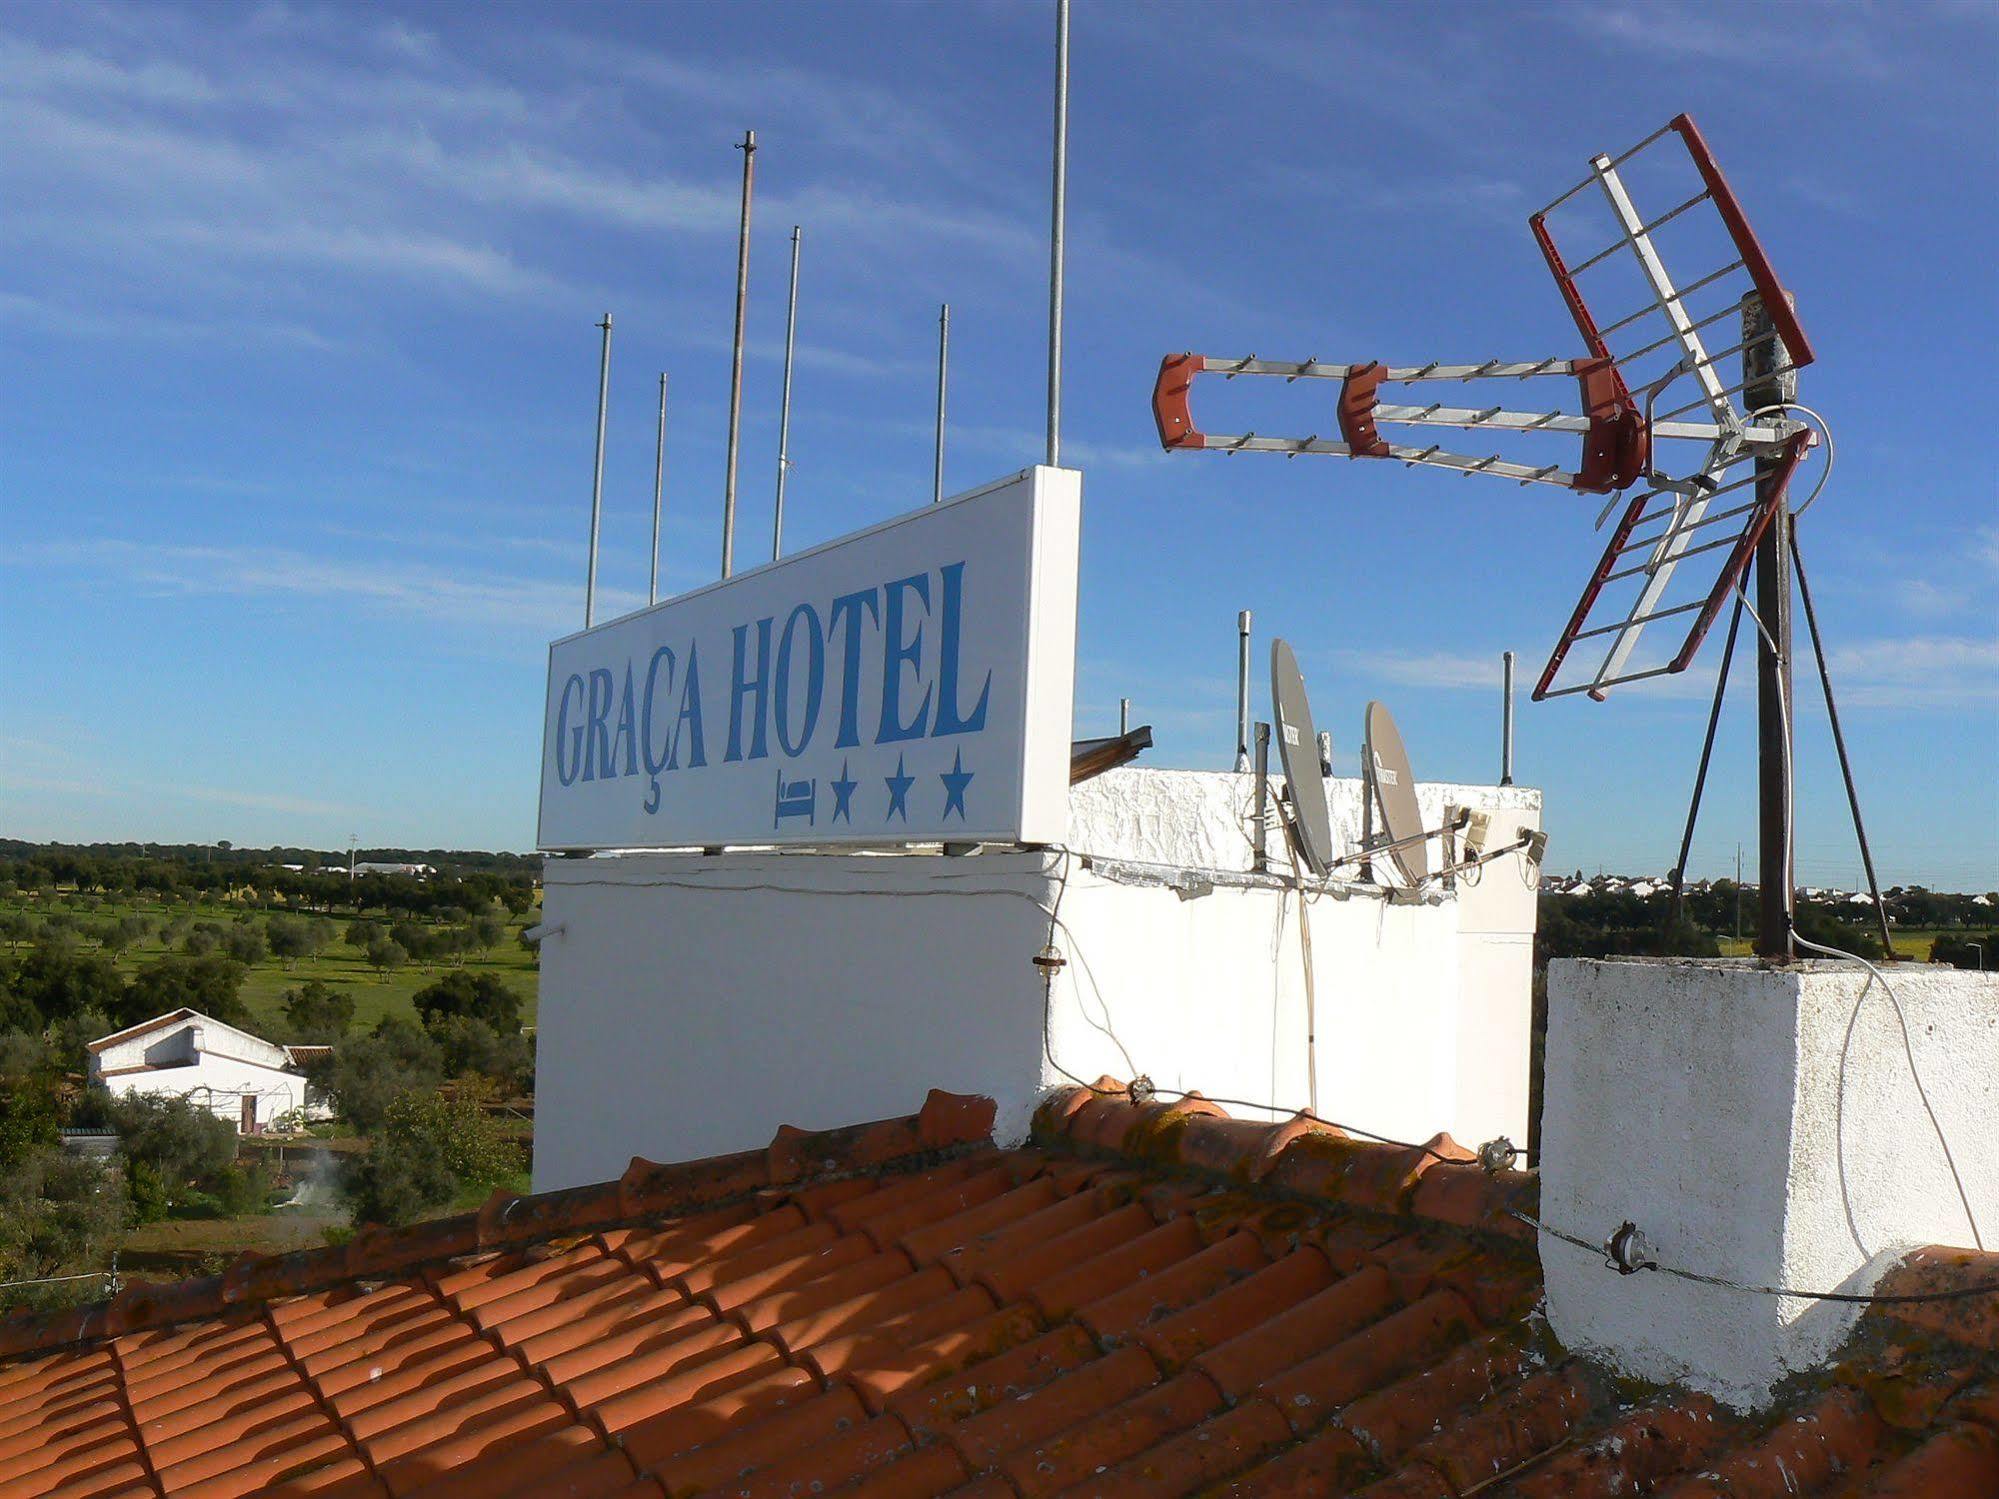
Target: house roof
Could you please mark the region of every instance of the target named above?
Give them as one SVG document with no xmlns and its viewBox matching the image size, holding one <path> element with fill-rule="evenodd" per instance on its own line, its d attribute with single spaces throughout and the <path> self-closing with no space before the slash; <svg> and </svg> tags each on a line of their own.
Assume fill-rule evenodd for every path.
<svg viewBox="0 0 1999 1499">
<path fill-rule="evenodd" d="M 276 1045 L 242 1028 L 221 1021 L 189 1007 L 181 1007 L 86 1043 L 86 1050 L 96 1052 L 156 1029 L 160 1029 L 189 1020 L 199 1021 L 204 1027 L 211 1027 L 268 1046 Z"/>
<path fill-rule="evenodd" d="M 991 1102 L 933 1092 L 917 1116 L 817 1134 L 782 1128 L 766 1149 L 675 1166 L 636 1161 L 618 1182 L 490 1203 L 481 1212 L 280 1258 L 246 1257 L 222 1276 L 168 1287 L 133 1286 L 101 1307 L 0 1322 L 0 1492 L 10 1496 L 568 1496 L 728 1496 L 1367 1495 L 1369 1499 L 1589 1496 L 1936 1495 L 1999 1492 L 1999 1302 L 1983 1300 L 1876 1308 L 1838 1365 L 1759 1419 L 1733 1416 L 1700 1395 L 1616 1385 L 1558 1349 L 1534 1315 L 1541 1279 L 1525 1212 L 1538 1197 L 1532 1174 L 1485 1171 L 1444 1135 L 1413 1149 L 1353 1140 L 1313 1121 L 1235 1121 L 1203 1099 L 1140 1103 L 1108 1080 L 1052 1096 L 1023 1149 L 993 1147 Z M 1926 1250 L 1895 1271 L 1888 1289 L 1920 1289 L 1994 1271 L 1995 1257 Z"/>
</svg>

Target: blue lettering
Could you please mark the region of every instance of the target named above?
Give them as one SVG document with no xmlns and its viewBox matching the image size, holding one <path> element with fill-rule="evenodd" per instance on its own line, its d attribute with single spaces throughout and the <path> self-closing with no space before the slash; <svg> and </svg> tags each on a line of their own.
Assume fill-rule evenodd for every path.
<svg viewBox="0 0 1999 1499">
<path fill-rule="evenodd" d="M 702 720 L 702 710 L 698 668 L 698 642 L 690 641 L 686 672 L 683 679 L 680 702 L 665 769 L 679 769 L 682 729 L 686 729 L 689 752 L 687 763 L 690 768 L 700 768 L 706 766 Z"/>
<path fill-rule="evenodd" d="M 581 779 L 586 782 L 596 779 L 600 774 L 608 778 L 612 774 L 610 732 L 607 720 L 612 706 L 614 687 L 612 675 L 607 668 L 596 668 L 589 673 L 588 731 Z"/>
<path fill-rule="evenodd" d="M 659 674 L 662 661 L 665 665 L 665 693 L 672 693 L 677 657 L 670 646 L 661 646 L 653 654 L 646 674 L 641 723 L 644 760 L 648 774 L 656 777 L 667 766 L 670 744 L 655 757 L 653 728 L 655 700 L 659 693 Z"/>
<path fill-rule="evenodd" d="M 824 687 L 825 643 L 824 632 L 817 611 L 809 604 L 799 604 L 789 616 L 780 637 L 776 661 L 774 720 L 778 742 L 786 756 L 796 756 L 802 753 L 811 740 L 820 710 Z M 789 734 L 791 697 L 790 680 L 794 632 L 802 618 L 807 624 L 807 677 L 801 727 L 795 744 Z"/>
<path fill-rule="evenodd" d="M 749 760 L 767 756 L 766 732 L 772 615 L 756 620 L 757 643 L 755 677 L 745 677 L 748 626 L 736 626 L 733 632 L 732 680 L 729 734 L 725 762 L 745 759 L 741 746 L 742 713 L 745 697 L 754 695 Z"/>
<path fill-rule="evenodd" d="M 633 675 L 629 660 L 626 664 L 619 714 L 610 750 L 610 763 L 605 774 L 634 775 L 637 769 L 635 745 L 637 734 L 637 722 Z M 623 747 L 623 770 L 615 770 L 618 759 L 618 747 L 621 743 Z"/>
<path fill-rule="evenodd" d="M 892 580 L 885 585 L 884 660 L 882 691 L 882 707 L 876 743 L 924 738 L 929 715 L 931 688 L 927 685 L 913 721 L 903 723 L 900 713 L 903 666 L 909 665 L 921 681 L 922 626 L 920 622 L 908 642 L 903 640 L 903 594 L 914 593 L 928 612 L 929 602 L 928 572 Z"/>
<path fill-rule="evenodd" d="M 938 708 L 932 736 L 977 732 L 985 725 L 992 674 L 988 669 L 976 705 L 969 716 L 961 715 L 957 708 L 961 644 L 963 560 L 941 568 L 942 579 Z"/>
<path fill-rule="evenodd" d="M 861 671 L 861 613 L 864 606 L 873 622 L 879 623 L 879 591 L 871 589 L 836 597 L 829 612 L 828 633 L 840 626 L 844 618 L 846 628 L 842 646 L 843 676 L 839 728 L 834 747 L 853 747 L 858 745 L 858 699 Z"/>
<path fill-rule="evenodd" d="M 565 787 L 573 784 L 581 767 L 584 732 L 582 722 L 571 724 L 572 689 L 576 708 L 580 712 L 584 704 L 585 690 L 582 676 L 573 673 L 564 685 L 560 698 L 555 740 L 555 749 L 559 783 Z"/>
</svg>

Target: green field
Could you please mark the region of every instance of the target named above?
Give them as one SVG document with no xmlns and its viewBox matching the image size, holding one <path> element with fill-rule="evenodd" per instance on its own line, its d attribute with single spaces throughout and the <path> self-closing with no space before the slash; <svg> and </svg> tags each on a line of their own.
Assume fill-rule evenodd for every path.
<svg viewBox="0 0 1999 1499">
<path fill-rule="evenodd" d="M 272 1041 L 285 1042 L 282 995 L 313 978 L 354 997 L 356 1029 L 368 1029 L 387 1014 L 413 1016 L 412 996 L 421 988 L 455 968 L 495 974 L 523 996 L 523 1025 L 534 1025 L 539 975 L 532 956 L 516 940 L 519 930 L 540 918 L 532 911 L 510 922 L 507 939 L 487 953 L 440 960 L 428 966 L 415 962 L 384 976 L 371 969 L 361 954 L 338 939 L 317 957 L 297 960 L 291 967 L 272 957 L 250 967 L 241 995 L 254 1020 L 251 1028 Z M 178 902 L 168 907 L 156 901 L 107 898 L 95 910 L 73 911 L 86 927 L 135 914 L 158 925 L 177 916 L 230 924 L 247 911 L 261 918 L 275 913 L 231 901 Z M 126 950 L 116 960 L 120 973 L 127 978 L 151 961 L 171 952 L 156 932 Z M 0 908 L 45 917 L 53 912 L 73 913 L 67 894 L 53 900 L 17 899 Z M 339 911 L 330 918 L 343 930 L 353 915 Z M 369 913 L 386 933 L 389 918 Z"/>
<path fill-rule="evenodd" d="M 1895 952 L 1898 958 L 1905 961 L 1929 961 L 1934 943 L 1941 934 L 1941 929 L 1905 928 L 1891 927 Z M 1730 958 L 1753 955 L 1753 938 L 1745 937 L 1739 940 L 1725 934 L 1719 940 L 1722 955 Z M 1866 929 L 1878 935 L 1878 929 L 1873 925 L 1871 912 L 1867 914 Z M 1999 955 L 1995 955 L 1995 964 L 1999 964 Z"/>
</svg>

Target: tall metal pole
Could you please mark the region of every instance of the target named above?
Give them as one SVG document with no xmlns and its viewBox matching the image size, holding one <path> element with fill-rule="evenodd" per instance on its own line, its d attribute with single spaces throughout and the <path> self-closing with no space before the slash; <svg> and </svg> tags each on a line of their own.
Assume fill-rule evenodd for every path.
<svg viewBox="0 0 1999 1499">
<path fill-rule="evenodd" d="M 1121 697 L 1119 701 L 1119 735 L 1123 736 L 1129 732 L 1131 699 L 1127 697 Z"/>
<path fill-rule="evenodd" d="M 1794 956 L 1792 725 L 1795 721 L 1792 686 L 1791 569 L 1791 520 L 1787 506 L 1779 506 L 1762 536 L 1756 551 L 1755 608 L 1760 624 L 1758 651 L 1759 799 L 1759 917 L 1755 948 L 1757 956 L 1786 962 Z M 1750 411 L 1797 397 L 1797 374 L 1758 293 L 1745 297 L 1742 308 L 1744 399 Z M 1764 499 L 1783 467 L 1780 456 L 1756 460 L 1758 499 Z"/>
<path fill-rule="evenodd" d="M 941 502 L 944 494 L 944 462 L 950 314 L 949 303 L 940 304 L 936 417 L 933 484 L 933 503 Z"/>
<path fill-rule="evenodd" d="M 1250 714 L 1249 697 L 1251 610 L 1241 610 L 1238 617 L 1238 674 L 1236 772 L 1245 772 L 1251 769 L 1250 746 Z"/>
<path fill-rule="evenodd" d="M 659 379 L 659 400 L 652 529 L 649 603 L 657 604 L 659 595 L 659 571 L 663 509 L 663 485 L 668 377 L 666 372 L 661 372 Z"/>
<path fill-rule="evenodd" d="M 1508 650 L 1503 653 L 1502 770 L 1500 785 L 1507 786 L 1513 785 L 1514 684 L 1515 652 Z"/>
<path fill-rule="evenodd" d="M 744 152 L 730 406 L 727 443 L 721 572 L 724 579 L 732 575 L 734 530 L 749 255 L 754 156 L 756 149 L 755 131 L 747 130 L 743 141 L 736 147 Z"/>
<path fill-rule="evenodd" d="M 601 331 L 600 379 L 593 474 L 593 487 L 587 563 L 585 617 L 585 628 L 593 626 L 601 514 L 612 319 L 611 313 L 607 311 L 598 327 Z"/>
<path fill-rule="evenodd" d="M 1059 466 L 1063 320 L 1064 235 L 1066 211 L 1068 104 L 1069 0 L 1056 0 L 1056 73 L 1055 82 L 1049 334 L 1046 461 L 1049 466 Z M 1244 744 L 1239 768 L 1247 769 L 1247 748 Z"/>
<path fill-rule="evenodd" d="M 789 465 L 788 439 L 797 303 L 801 229 L 794 224 L 791 239 L 790 283 L 780 413 L 779 448 L 773 528 L 772 561 L 780 555 L 786 482 Z"/>
</svg>

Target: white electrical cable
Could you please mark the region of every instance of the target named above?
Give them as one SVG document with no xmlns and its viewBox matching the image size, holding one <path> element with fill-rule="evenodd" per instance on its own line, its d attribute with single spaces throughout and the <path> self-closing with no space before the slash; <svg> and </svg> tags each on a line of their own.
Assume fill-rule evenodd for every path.
<svg viewBox="0 0 1999 1499">
<path fill-rule="evenodd" d="M 1824 489 L 1829 481 L 1837 451 L 1829 421 L 1814 409 L 1794 401 L 1780 401 L 1767 404 L 1748 414 L 1748 420 L 1752 422 L 1763 416 L 1788 411 L 1799 412 L 1811 419 L 1826 445 L 1826 463 L 1810 495 L 1792 511 L 1793 521 L 1802 516 Z"/>
<path fill-rule="evenodd" d="M 1985 1247 L 1977 1218 L 1945 1132 L 1931 1102 L 1914 1055 L 1905 1012 L 1887 977 L 1871 962 L 1857 954 L 1810 940 L 1797 932 L 1793 922 L 1789 936 L 1799 946 L 1859 965 L 1887 996 L 1896 1017 L 1912 1079 L 1938 1142 L 1969 1224 L 1975 1247 L 1982 1252 Z M 1811 495 L 1789 516 L 1794 524 L 1823 489 L 1830 473 L 1835 451 L 1829 424 L 1821 414 L 1793 402 L 1777 402 L 1758 409 L 1751 418 L 1779 410 L 1800 410 L 1813 419 L 1827 442 L 1827 465 Z M 1793 738 L 1794 726 L 1786 693 L 1776 694 L 1784 756 L 1784 774 L 1787 806 L 1795 807 Z M 1791 817 L 1782 888 L 1788 891 L 1795 885 L 1795 816 Z M 1783 654 L 1753 606 L 1749 606 L 1750 616 L 1775 655 Z M 1737 590 L 1746 607 L 1749 603 L 1738 582 Z M 1781 663 L 1788 676 L 1789 659 Z"/>
<path fill-rule="evenodd" d="M 1803 947 L 1857 964 L 1871 976 L 1870 982 L 1879 982 L 1889 1000 L 1896 1017 L 1905 1054 L 1916 1090 L 1936 1136 L 1970 1227 L 1975 1247 L 1982 1252 L 1985 1248 L 1977 1218 L 1947 1138 L 1924 1084 L 1914 1055 L 1907 1019 L 1899 1000 L 1884 974 L 1872 963 L 1859 955 L 1805 938 L 1794 929 L 1791 934 L 1794 942 Z M 1864 999 L 1865 989 L 1859 999 Z"/>
</svg>

